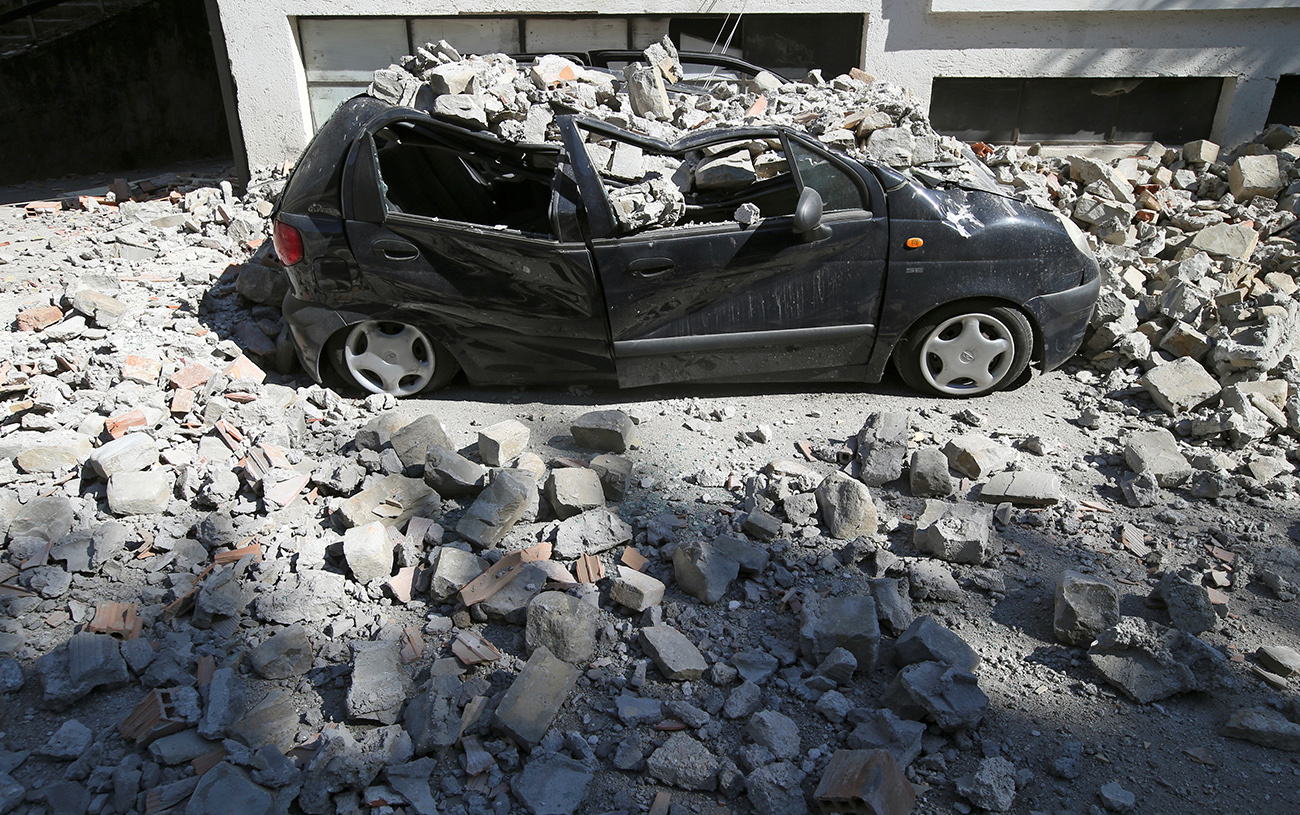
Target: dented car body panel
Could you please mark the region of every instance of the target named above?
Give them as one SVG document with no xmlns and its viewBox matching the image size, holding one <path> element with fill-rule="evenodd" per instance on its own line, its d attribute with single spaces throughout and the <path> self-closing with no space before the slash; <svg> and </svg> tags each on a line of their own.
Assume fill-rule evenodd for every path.
<svg viewBox="0 0 1300 815">
<path fill-rule="evenodd" d="M 512 144 L 418 112 L 359 96 L 341 107 L 308 147 L 272 217 L 302 234 L 302 258 L 285 266 L 292 286 L 284 310 L 306 370 L 319 381 L 327 358 L 348 328 L 375 321 L 415 326 L 449 353 L 475 384 L 614 382 L 624 386 L 693 381 L 876 381 L 922 317 L 956 301 L 989 302 L 1020 310 L 1032 325 L 1035 360 L 1049 370 L 1076 351 L 1097 295 L 1097 263 L 1055 214 L 994 193 L 926 187 L 895 172 L 833 152 L 802 133 L 779 127 L 714 129 L 668 144 L 582 117 L 558 117 L 563 144 Z M 741 188 L 707 188 L 699 179 L 682 184 L 681 215 L 671 224 L 637 222 L 646 199 L 636 179 L 618 179 L 604 165 L 615 151 L 642 158 L 646 167 L 692 166 L 743 155 L 747 149 L 763 167 Z M 751 202 L 760 212 L 752 224 L 737 220 Z"/>
</svg>

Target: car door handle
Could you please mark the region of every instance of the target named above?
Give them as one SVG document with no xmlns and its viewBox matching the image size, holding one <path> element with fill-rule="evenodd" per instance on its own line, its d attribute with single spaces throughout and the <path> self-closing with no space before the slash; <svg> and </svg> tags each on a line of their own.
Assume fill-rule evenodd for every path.
<svg viewBox="0 0 1300 815">
<path fill-rule="evenodd" d="M 386 259 L 396 261 L 415 260 L 420 254 L 418 249 L 414 244 L 400 240 L 384 239 L 373 242 L 372 248 Z"/>
<path fill-rule="evenodd" d="M 675 268 L 675 263 L 672 259 L 660 257 L 653 257 L 640 259 L 630 262 L 626 267 L 627 273 L 631 276 L 643 278 L 653 278 L 664 274 Z"/>
</svg>

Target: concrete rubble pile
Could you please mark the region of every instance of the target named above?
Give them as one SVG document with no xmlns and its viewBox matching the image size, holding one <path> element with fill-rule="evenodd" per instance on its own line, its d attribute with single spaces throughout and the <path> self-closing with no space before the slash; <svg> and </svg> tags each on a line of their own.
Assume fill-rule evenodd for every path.
<svg viewBox="0 0 1300 815">
<path fill-rule="evenodd" d="M 1251 526 L 1202 540 L 1180 530 L 1194 498 L 1214 497 L 1217 510 L 1296 495 L 1292 334 L 1295 244 L 1275 233 L 1295 220 L 1295 136 L 1276 129 L 1217 164 L 1204 143 L 1111 165 L 1050 159 L 1000 147 L 985 158 L 1001 179 L 1075 212 L 1131 195 L 1129 223 L 1091 222 L 1106 273 L 1104 293 L 1078 418 L 1111 471 L 1133 471 L 1108 486 L 1140 507 L 1106 507 L 1089 498 L 1043 437 L 1008 438 L 970 408 L 871 411 L 864 420 L 809 414 L 828 436 L 777 449 L 787 429 L 687 398 L 590 411 L 564 404 L 495 421 L 443 421 L 452 404 L 344 397 L 293 373 L 278 307 L 286 283 L 260 242 L 284 172 L 260 173 L 245 195 L 200 179 L 169 179 L 64 213 L 0 208 L 0 286 L 16 328 L 2 339 L 0 452 L 0 686 L 7 712 L 0 748 L 0 815 L 11 813 L 534 813 L 728 811 L 796 815 L 817 809 L 898 814 L 925 811 L 1133 810 L 1146 791 L 1110 767 L 1112 748 L 1047 724 L 1017 745 L 1005 724 L 1047 691 L 1072 708 L 1151 710 L 1197 692 L 1223 703 L 1222 735 L 1279 752 L 1300 750 L 1300 709 L 1282 695 L 1300 673 L 1296 642 L 1263 644 L 1249 659 L 1222 643 L 1261 590 L 1280 608 L 1300 592 L 1300 557 Z M 855 76 L 676 97 L 658 119 L 632 112 L 610 83 L 547 56 L 526 69 L 433 46 L 376 77 L 375 93 L 528 141 L 547 137 L 546 110 L 586 110 L 670 140 L 693 125 L 741 121 L 763 95 L 767 115 L 868 154 L 909 139 L 904 167 L 959 153 L 934 133 L 901 91 Z M 687 452 L 688 472 L 665 472 L 670 430 L 726 450 L 729 460 Z M 991 621 L 1021 597 L 1033 598 L 1027 631 Z M 1132 523 L 1103 527 L 1105 511 L 1170 525 L 1166 541 Z M 1275 160 L 1282 177 L 1261 185 L 1245 157 Z M 1163 341 L 1177 330 L 1206 338 L 1199 355 L 1185 342 Z M 673 55 L 663 47 L 647 61 L 670 75 Z M 1197 307 L 1174 319 L 1173 289 Z M 1103 562 L 1112 555 L 1130 564 L 1115 580 Z M 631 68 L 626 84 L 663 84 Z M 1239 244 L 1213 243 L 1221 224 Z"/>
</svg>

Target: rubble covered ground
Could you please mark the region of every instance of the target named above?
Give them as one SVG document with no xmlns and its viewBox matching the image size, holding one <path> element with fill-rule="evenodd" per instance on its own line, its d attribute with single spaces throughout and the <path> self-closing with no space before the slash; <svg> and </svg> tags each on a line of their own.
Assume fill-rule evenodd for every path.
<svg viewBox="0 0 1300 815">
<path fill-rule="evenodd" d="M 974 146 L 998 179 L 1072 215 L 1093 236 L 1106 283 L 1084 350 L 1063 370 L 967 403 L 915 397 L 892 385 L 826 391 L 765 387 L 500 392 L 456 386 L 434 398 L 399 402 L 311 385 L 297 369 L 277 307 L 286 283 L 266 252 L 267 216 L 284 182 L 283 168 L 259 173 L 237 194 L 227 180 L 176 176 L 114 184 L 110 195 L 0 208 L 0 813 L 1287 812 L 1300 799 L 1300 413 L 1294 231 L 1300 136 L 1281 125 L 1234 149 L 1202 141 L 1112 161 L 1047 157 L 1016 147 Z M 919 173 L 941 145 L 903 92 L 861 75 L 737 87 L 676 101 L 673 128 L 686 110 L 717 116 L 720 125 L 751 112 L 758 100 L 845 148 L 872 153 L 877 134 L 897 130 L 892 164 Z M 532 78 L 493 126 L 503 133 L 588 98 L 614 117 L 632 103 L 572 70 Z M 460 111 L 472 103 L 476 59 L 431 45 L 390 78 L 414 101 L 466 96 L 451 87 L 432 92 L 433 75 L 468 71 L 468 99 L 441 103 Z M 652 133 L 668 123 L 636 114 L 625 123 Z"/>
</svg>

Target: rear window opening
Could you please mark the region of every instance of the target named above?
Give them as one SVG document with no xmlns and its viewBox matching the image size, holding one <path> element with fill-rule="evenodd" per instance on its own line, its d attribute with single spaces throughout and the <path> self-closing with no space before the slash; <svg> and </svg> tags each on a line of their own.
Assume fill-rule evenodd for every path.
<svg viewBox="0 0 1300 815">
<path fill-rule="evenodd" d="M 463 222 L 488 227 L 499 227 L 546 236 L 551 233 L 549 211 L 555 156 L 554 150 L 529 151 L 518 149 L 496 153 L 484 148 L 454 144 L 411 123 L 397 123 L 374 134 L 384 195 L 391 212 Z"/>
</svg>

